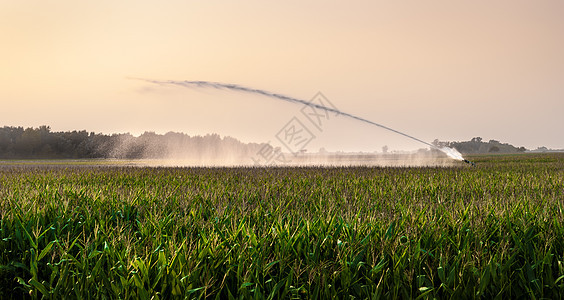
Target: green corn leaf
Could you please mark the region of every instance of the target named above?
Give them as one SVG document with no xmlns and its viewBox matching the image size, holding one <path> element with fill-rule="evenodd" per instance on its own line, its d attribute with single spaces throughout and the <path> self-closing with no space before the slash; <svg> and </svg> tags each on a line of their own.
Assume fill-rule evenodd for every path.
<svg viewBox="0 0 564 300">
<path fill-rule="evenodd" d="M 37 259 L 39 261 L 48 254 L 51 249 L 56 242 L 57 241 L 52 241 L 42 250 Z"/>
<path fill-rule="evenodd" d="M 46 297 L 49 297 L 49 292 L 45 286 L 41 283 L 35 280 L 35 279 L 31 279 L 28 281 L 30 285 L 34 287 Z"/>
</svg>

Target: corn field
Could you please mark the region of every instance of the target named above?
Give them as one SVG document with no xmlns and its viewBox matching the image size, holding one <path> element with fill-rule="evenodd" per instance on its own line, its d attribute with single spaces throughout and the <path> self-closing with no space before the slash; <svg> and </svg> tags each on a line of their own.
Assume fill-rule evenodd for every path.
<svg viewBox="0 0 564 300">
<path fill-rule="evenodd" d="M 0 298 L 158 299 L 287 299 L 367 298 L 376 299 L 413 298 L 463 299 L 564 298 L 564 154 L 525 154 L 502 156 L 475 156 L 476 169 L 466 165 L 444 168 L 323 167 L 158 168 L 80 165 L 18 165 L 0 162 Z"/>
</svg>

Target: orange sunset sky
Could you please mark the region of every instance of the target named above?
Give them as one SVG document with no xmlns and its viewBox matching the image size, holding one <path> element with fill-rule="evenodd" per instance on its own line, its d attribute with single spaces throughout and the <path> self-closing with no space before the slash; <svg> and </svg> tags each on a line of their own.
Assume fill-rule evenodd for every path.
<svg viewBox="0 0 564 300">
<path fill-rule="evenodd" d="M 157 85 L 129 78 L 164 80 L 197 80 L 234 83 L 308 100 L 321 91 L 338 109 L 390 127 L 429 142 L 435 140 L 467 140 L 478 136 L 532 149 L 541 146 L 564 149 L 564 1 L 185 1 L 19 1 L 1 0 L 0 5 L 0 126 L 29 126 L 50 125 L 53 131 L 82 130 L 105 133 L 184 132 L 191 135 L 213 133 L 232 136 L 247 142 L 276 142 L 275 134 L 294 117 L 301 117 L 300 106 L 244 93 Z M 392 149 L 418 149 L 424 145 L 378 128 L 339 116 L 326 121 L 308 150 L 380 151 L 383 144 Z"/>
</svg>

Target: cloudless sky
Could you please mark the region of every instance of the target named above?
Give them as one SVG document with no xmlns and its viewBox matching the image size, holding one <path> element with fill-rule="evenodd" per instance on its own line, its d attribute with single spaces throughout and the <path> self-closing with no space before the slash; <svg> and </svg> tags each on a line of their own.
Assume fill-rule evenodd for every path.
<svg viewBox="0 0 564 300">
<path fill-rule="evenodd" d="M 240 84 L 308 100 L 320 91 L 339 109 L 385 125 L 430 142 L 434 140 L 466 140 L 479 136 L 533 149 L 537 147 L 564 148 L 564 2 L 555 0 L 539 1 L 276 1 L 53 1 L 19 1 L 1 0 L 0 10 L 0 126 L 29 126 L 50 125 L 53 130 L 83 130 L 106 133 L 155 131 L 159 133 L 174 131 L 196 134 L 217 133 L 248 141 L 276 143 L 276 135 L 293 117 L 302 118 L 299 106 L 243 93 L 156 85 L 129 78 L 144 78 L 160 80 L 202 80 Z M 328 150 L 380 150 L 384 144 L 393 149 L 413 149 L 425 146 L 378 128 L 340 117 L 328 120 L 308 147 L 312 152 L 324 146 Z"/>
</svg>

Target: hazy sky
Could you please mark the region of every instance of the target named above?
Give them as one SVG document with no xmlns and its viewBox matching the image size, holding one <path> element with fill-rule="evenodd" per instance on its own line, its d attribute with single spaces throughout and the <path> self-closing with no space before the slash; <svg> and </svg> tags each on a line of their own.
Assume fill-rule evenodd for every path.
<svg viewBox="0 0 564 300">
<path fill-rule="evenodd" d="M 466 140 L 479 136 L 530 148 L 541 146 L 564 149 L 564 1 L 357 1 L 160 1 L 20 1 L 0 0 L 0 126 L 29 126 L 50 125 L 53 130 L 83 130 L 106 133 L 155 131 L 159 133 L 178 131 L 193 134 L 219 133 L 248 141 L 277 143 L 277 134 L 295 117 L 311 130 L 315 138 L 307 147 L 315 152 L 320 146 L 332 150 L 380 150 L 384 144 L 392 149 L 411 149 L 425 146 L 378 128 L 341 118 L 330 118 L 319 130 L 306 122 L 298 106 L 244 93 L 156 85 L 128 78 L 134 77 L 161 80 L 201 80 L 235 83 L 308 100 L 320 91 L 339 109 L 385 125 L 425 140 Z"/>
</svg>

